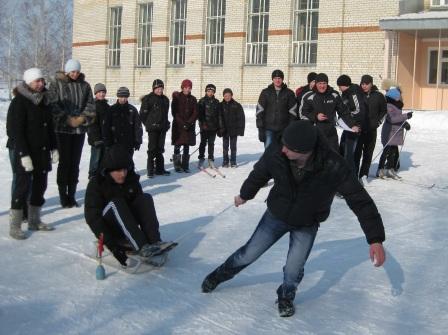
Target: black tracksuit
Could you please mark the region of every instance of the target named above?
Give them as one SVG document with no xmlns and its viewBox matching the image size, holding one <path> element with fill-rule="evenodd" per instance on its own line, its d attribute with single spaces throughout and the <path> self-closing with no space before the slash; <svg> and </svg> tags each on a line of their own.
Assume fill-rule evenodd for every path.
<svg viewBox="0 0 448 335">
<path fill-rule="evenodd" d="M 56 149 L 56 139 L 53 127 L 52 113 L 47 94 L 46 92 L 37 93 L 31 91 L 27 85 L 22 82 L 14 91 L 14 97 L 8 109 L 7 122 L 8 145 L 13 151 L 13 164 L 16 175 L 15 187 L 13 187 L 11 206 L 12 209 L 23 209 L 26 205 L 27 199 L 31 187 L 30 205 L 40 207 L 45 203 L 44 194 L 46 190 L 48 173 L 52 169 L 51 164 L 51 151 Z M 25 171 L 21 163 L 21 157 L 30 156 L 33 166 L 33 171 L 29 172 Z"/>
<path fill-rule="evenodd" d="M 154 173 L 154 160 L 155 162 L 156 174 L 162 174 L 165 172 L 164 165 L 164 158 L 163 156 L 166 136 L 166 132 L 170 129 L 170 123 L 168 119 L 169 103 L 169 99 L 164 95 L 159 96 L 151 92 L 151 93 L 143 97 L 139 115 L 142 122 L 148 134 L 148 147 L 147 172 L 149 176 Z"/>
<path fill-rule="evenodd" d="M 315 124 L 324 134 L 333 150 L 338 151 L 338 135 L 335 127 L 336 123 L 336 114 L 343 119 L 343 120 L 351 129 L 355 124 L 355 120 L 351 117 L 350 112 L 343 102 L 338 92 L 335 91 L 332 87 L 328 86 L 327 90 L 323 93 L 319 93 L 316 88 L 304 95 L 299 112 L 302 119 L 308 120 Z M 318 114 L 321 113 L 323 114 L 328 118 L 323 121 L 318 121 Z"/>
<path fill-rule="evenodd" d="M 214 160 L 214 145 L 217 133 L 220 128 L 221 104 L 214 96 L 210 98 L 206 95 L 199 100 L 198 105 L 198 119 L 199 123 L 201 140 L 199 147 L 199 159 L 205 159 L 205 149 L 208 143 L 208 159 Z"/>
<path fill-rule="evenodd" d="M 383 94 L 379 92 L 376 86 L 373 86 L 371 91 L 364 95 L 364 100 L 367 107 L 367 127 L 363 128 L 361 133 L 355 153 L 356 172 L 359 168 L 359 177 L 368 176 L 377 137 L 377 129 L 381 124 L 385 115 L 387 114 L 387 105 L 386 100 Z M 359 167 L 361 159 L 362 155 L 362 163 L 360 169 Z"/>
</svg>

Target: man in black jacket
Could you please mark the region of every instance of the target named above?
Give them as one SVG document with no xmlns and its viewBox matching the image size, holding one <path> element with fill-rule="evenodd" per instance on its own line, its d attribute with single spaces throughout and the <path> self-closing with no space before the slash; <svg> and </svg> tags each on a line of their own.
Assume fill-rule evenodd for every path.
<svg viewBox="0 0 448 335">
<path fill-rule="evenodd" d="M 253 170 L 242 186 L 239 195 L 235 197 L 235 206 L 239 206 L 252 199 L 268 180 L 274 178 L 274 183 L 267 200 L 267 209 L 253 234 L 247 243 L 233 254 L 220 266 L 207 276 L 202 284 L 202 292 L 211 292 L 222 282 L 230 279 L 258 258 L 286 233 L 290 234 L 289 250 L 284 270 L 284 280 L 277 290 L 280 316 L 290 316 L 294 314 L 294 300 L 297 287 L 304 276 L 304 266 L 311 250 L 320 223 L 326 220 L 330 213 L 330 208 L 336 192 L 342 194 L 348 205 L 357 216 L 370 247 L 370 257 L 377 267 L 385 262 L 385 255 L 382 245 L 385 235 L 381 217 L 373 201 L 349 169 L 344 159 L 337 153 L 329 148 L 324 136 L 318 128 L 307 121 L 296 121 L 286 128 L 282 138 L 283 146 L 271 145 L 255 165 Z"/>
<path fill-rule="evenodd" d="M 297 105 L 294 93 L 284 82 L 284 73 L 280 70 L 274 70 L 272 73 L 272 83 L 267 88 L 263 89 L 260 95 L 256 109 L 256 125 L 258 129 L 259 140 L 264 143 L 264 147 L 266 148 L 274 141 L 279 143 L 282 132 L 292 120 L 297 120 Z"/>
<path fill-rule="evenodd" d="M 308 120 L 315 124 L 323 133 L 326 136 L 331 148 L 336 151 L 338 151 L 338 135 L 335 127 L 336 123 L 336 114 L 355 132 L 359 132 L 360 128 L 356 124 L 354 119 L 352 118 L 348 109 L 343 103 L 339 93 L 335 91 L 332 87 L 328 85 L 328 76 L 324 73 L 319 73 L 316 77 L 316 84 L 312 91 L 305 94 L 302 100 L 302 104 L 299 112 L 302 119 Z"/>
<path fill-rule="evenodd" d="M 143 97 L 139 114 L 142 122 L 143 123 L 148 134 L 147 169 L 147 174 L 148 178 L 154 178 L 154 162 L 155 164 L 155 175 L 170 175 L 169 171 L 165 170 L 164 165 L 164 158 L 163 156 L 166 136 L 166 132 L 170 129 L 170 122 L 168 121 L 169 99 L 163 94 L 164 88 L 163 80 L 157 79 L 153 81 L 151 93 Z"/>
<path fill-rule="evenodd" d="M 89 179 L 96 175 L 101 160 L 104 154 L 104 141 L 102 131 L 102 125 L 106 117 L 109 112 L 110 107 L 107 100 L 105 99 L 107 92 L 106 87 L 103 83 L 98 83 L 94 86 L 95 104 L 95 108 L 96 116 L 94 122 L 88 127 L 87 132 L 88 138 L 88 142 L 91 147 L 91 153 L 88 176 L 89 174 Z"/>
<path fill-rule="evenodd" d="M 297 106 L 297 110 L 299 110 L 302 103 L 302 99 L 305 94 L 306 93 L 313 90 L 314 87 L 316 82 L 315 81 L 317 75 L 318 74 L 314 72 L 310 72 L 307 76 L 307 83 L 309 84 L 297 88 L 295 93 L 296 95 Z"/>
<path fill-rule="evenodd" d="M 355 163 L 358 171 L 361 158 L 362 155 L 362 163 L 359 172 L 359 178 L 362 183 L 366 183 L 369 171 L 376 142 L 377 134 L 377 129 L 381 124 L 387 112 L 387 104 L 384 96 L 373 83 L 373 78 L 369 75 L 363 75 L 361 79 L 361 83 L 360 85 L 365 95 L 365 99 L 367 106 L 367 126 L 362 130 L 355 153 Z"/>
<path fill-rule="evenodd" d="M 127 147 L 120 145 L 114 145 L 106 152 L 102 161 L 100 170 L 95 177 L 89 181 L 86 192 L 84 211 L 86 221 L 90 228 L 98 239 L 102 233 L 104 238 L 104 243 L 122 265 L 126 267 L 126 250 L 130 249 L 139 252 L 139 255 L 145 258 L 149 257 L 158 251 L 161 243 L 158 220 L 156 214 L 152 196 L 143 192 L 139 180 L 139 175 L 134 172 L 132 159 Z"/>
<path fill-rule="evenodd" d="M 205 149 L 208 143 L 208 164 L 211 168 L 215 168 L 214 161 L 214 145 L 218 129 L 219 129 L 219 123 L 221 111 L 221 103 L 215 98 L 216 86 L 212 84 L 207 84 L 205 91 L 206 95 L 198 101 L 198 118 L 200 130 L 200 139 L 201 137 L 199 148 L 199 168 L 202 168 L 205 160 Z"/>
</svg>

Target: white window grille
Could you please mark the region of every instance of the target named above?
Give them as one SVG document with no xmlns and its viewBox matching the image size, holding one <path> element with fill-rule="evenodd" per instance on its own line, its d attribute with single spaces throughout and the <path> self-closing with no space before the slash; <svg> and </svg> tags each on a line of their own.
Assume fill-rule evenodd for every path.
<svg viewBox="0 0 448 335">
<path fill-rule="evenodd" d="M 429 49 L 428 76 L 428 84 L 437 84 L 437 75 L 439 74 L 440 79 L 439 84 L 448 84 L 448 49 L 441 49 L 441 55 L 439 63 L 438 50 L 436 49 Z"/>
<path fill-rule="evenodd" d="M 187 4 L 187 0 L 172 0 L 171 20 L 170 43 L 169 50 L 170 48 L 170 64 L 175 65 L 180 65 L 185 64 L 185 51 L 186 29 Z"/>
<path fill-rule="evenodd" d="M 448 0 L 431 0 L 431 7 L 441 7 L 448 6 Z"/>
<path fill-rule="evenodd" d="M 246 43 L 246 64 L 267 64 L 268 44 L 269 13 L 269 0 L 250 0 L 248 10 L 248 23 Z"/>
<path fill-rule="evenodd" d="M 122 24 L 121 26 L 122 14 L 122 7 L 110 7 L 109 28 L 109 33 L 108 56 L 108 66 L 113 67 L 120 67 L 121 38 L 121 30 Z"/>
<path fill-rule="evenodd" d="M 316 64 L 317 58 L 318 23 L 318 18 L 319 0 L 296 0 L 294 12 L 294 24 L 292 52 L 292 62 L 295 64 Z"/>
<path fill-rule="evenodd" d="M 152 2 L 148 3 L 143 3 L 139 5 L 138 33 L 137 46 L 137 66 L 146 67 L 151 67 L 151 57 L 152 35 L 153 6 Z"/>
<path fill-rule="evenodd" d="M 226 4 L 226 0 L 208 0 L 207 19 L 206 41 L 205 48 L 205 60 L 206 64 L 213 65 L 222 65 L 224 56 L 224 42 L 225 22 Z"/>
</svg>

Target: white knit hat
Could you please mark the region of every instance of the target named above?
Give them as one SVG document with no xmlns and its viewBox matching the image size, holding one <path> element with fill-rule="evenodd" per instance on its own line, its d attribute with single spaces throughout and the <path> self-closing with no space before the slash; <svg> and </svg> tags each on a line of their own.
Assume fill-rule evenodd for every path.
<svg viewBox="0 0 448 335">
<path fill-rule="evenodd" d="M 35 80 L 39 79 L 44 78 L 42 71 L 38 68 L 30 68 L 24 72 L 23 79 L 27 85 L 28 85 Z"/>
<path fill-rule="evenodd" d="M 75 59 L 69 59 L 65 65 L 65 69 L 64 67 L 65 73 L 68 73 L 74 71 L 80 72 L 81 70 L 81 65 L 79 61 Z"/>
</svg>

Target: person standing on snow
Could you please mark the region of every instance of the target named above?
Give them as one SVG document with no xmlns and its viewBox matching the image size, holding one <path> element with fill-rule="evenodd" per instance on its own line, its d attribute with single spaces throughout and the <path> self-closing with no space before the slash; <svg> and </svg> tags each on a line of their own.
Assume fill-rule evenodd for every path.
<svg viewBox="0 0 448 335">
<path fill-rule="evenodd" d="M 50 82 L 49 90 L 52 102 L 52 108 L 54 119 L 54 124 L 60 157 L 57 172 L 57 181 L 61 206 L 65 208 L 79 207 L 75 197 L 79 174 L 79 168 L 87 127 L 94 122 L 95 116 L 95 106 L 91 88 L 84 75 L 81 71 L 81 65 L 78 60 L 70 59 L 65 65 L 64 72 L 57 72 L 54 80 Z"/>
<path fill-rule="evenodd" d="M 104 154 L 105 147 L 104 146 L 104 137 L 102 131 L 102 127 L 105 119 L 109 112 L 110 108 L 108 102 L 105 98 L 107 93 L 106 86 L 101 83 L 97 83 L 94 87 L 95 103 L 95 107 L 96 115 L 94 123 L 89 126 L 87 132 L 88 138 L 88 142 L 91 147 L 91 154 L 89 168 L 89 179 L 96 175 L 101 160 Z"/>
<path fill-rule="evenodd" d="M 356 124 L 355 120 L 352 118 L 348 109 L 343 103 L 339 93 L 335 91 L 332 87 L 328 85 L 328 76 L 324 73 L 319 73 L 316 77 L 316 84 L 313 90 L 307 93 L 303 96 L 300 112 L 301 119 L 308 120 L 317 126 L 323 133 L 329 142 L 330 146 L 333 150 L 338 151 L 339 147 L 338 135 L 335 127 L 336 123 L 336 113 L 345 122 L 347 126 L 351 128 L 353 132 L 357 133 L 361 130 Z"/>
<path fill-rule="evenodd" d="M 282 146 L 274 144 L 267 148 L 242 186 L 234 201 L 237 207 L 254 198 L 258 191 L 273 177 L 274 183 L 267 199 L 267 208 L 255 231 L 246 244 L 231 255 L 226 261 L 207 276 L 202 283 L 202 291 L 206 293 L 211 292 L 221 283 L 230 279 L 257 259 L 286 233 L 290 235 L 289 249 L 285 265 L 283 269 L 284 275 L 283 283 L 277 289 L 279 314 L 283 317 L 292 316 L 295 311 L 293 302 L 297 288 L 303 277 L 305 264 L 313 245 L 320 223 L 328 219 L 332 202 L 336 192 L 342 194 L 348 205 L 357 216 L 370 248 L 370 257 L 377 267 L 385 262 L 385 255 L 382 243 L 386 238 L 381 217 L 373 201 L 348 167 L 343 157 L 329 147 L 324 134 L 315 126 L 308 121 L 297 121 L 290 124 L 283 133 Z"/>
<path fill-rule="evenodd" d="M 302 105 L 302 99 L 305 94 L 306 93 L 313 90 L 313 89 L 315 85 L 315 81 L 317 74 L 316 72 L 309 72 L 307 76 L 307 83 L 309 84 L 297 88 L 295 94 L 296 94 L 297 110 L 299 110 L 301 105 Z"/>
<path fill-rule="evenodd" d="M 205 159 L 205 149 L 208 143 L 208 166 L 215 169 L 214 160 L 214 145 L 217 133 L 219 129 L 219 122 L 221 114 L 221 103 L 215 98 L 216 86 L 212 84 L 208 84 L 205 89 L 205 96 L 200 99 L 198 103 L 198 118 L 200 130 L 200 135 L 201 139 L 199 147 L 199 155 L 198 157 L 199 161 L 198 165 L 200 169 L 203 167 Z"/>
<path fill-rule="evenodd" d="M 148 143 L 147 174 L 148 178 L 154 178 L 154 163 L 155 165 L 155 175 L 170 175 L 169 171 L 165 170 L 163 153 L 165 144 L 166 134 L 170 127 L 170 123 L 168 119 L 169 104 L 169 100 L 164 94 L 164 84 L 162 80 L 158 79 L 153 81 L 152 88 L 152 92 L 143 97 L 139 114 L 142 122 L 143 123 L 148 134 Z"/>
<path fill-rule="evenodd" d="M 284 73 L 280 70 L 277 69 L 272 72 L 272 82 L 267 88 L 263 89 L 259 97 L 256 109 L 256 125 L 258 129 L 259 138 L 260 142 L 264 142 L 265 149 L 274 141 L 279 143 L 282 132 L 290 122 L 297 119 L 297 105 L 294 93 L 284 82 Z"/>
<path fill-rule="evenodd" d="M 198 116 L 197 107 L 197 99 L 191 94 L 192 86 L 192 82 L 186 78 L 181 84 L 181 92 L 173 92 L 172 98 L 171 111 L 173 117 L 172 138 L 172 144 L 174 145 L 173 164 L 176 172 L 184 172 L 189 173 L 189 161 L 190 157 L 189 152 L 189 146 L 194 146 L 196 143 L 195 124 Z M 183 146 L 183 153 L 181 158 L 180 150 Z"/>
<path fill-rule="evenodd" d="M 133 156 L 134 150 L 139 150 L 142 142 L 143 131 L 141 121 L 139 117 L 137 109 L 132 105 L 127 102 L 130 95 L 129 89 L 126 87 L 120 87 L 117 91 L 117 102 L 109 108 L 110 110 L 105 119 L 103 125 L 103 132 L 106 149 L 114 145 L 119 144 L 127 148 L 128 152 Z"/>
<path fill-rule="evenodd" d="M 28 206 L 28 229 L 32 231 L 49 231 L 55 229 L 41 221 L 41 209 L 45 201 L 44 196 L 47 186 L 48 173 L 52 168 L 52 163 L 57 163 L 59 157 L 53 125 L 52 113 L 43 75 L 39 68 L 32 68 L 25 71 L 23 76 L 24 82 L 19 84 L 14 90 L 15 96 L 12 100 L 8 111 L 7 124 L 7 130 L 13 155 L 13 170 L 16 174 L 15 186 L 13 184 L 10 214 L 10 237 L 20 240 L 28 238 L 21 228 L 24 207 Z"/>
</svg>

